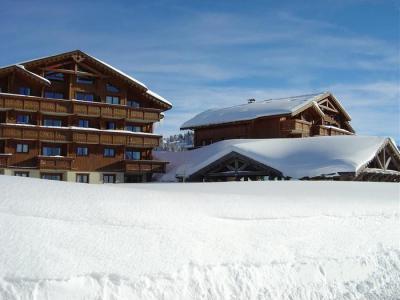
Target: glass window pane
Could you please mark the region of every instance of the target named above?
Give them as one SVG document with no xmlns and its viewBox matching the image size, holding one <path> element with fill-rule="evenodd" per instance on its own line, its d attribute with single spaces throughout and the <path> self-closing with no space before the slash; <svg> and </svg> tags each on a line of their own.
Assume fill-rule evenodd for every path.
<svg viewBox="0 0 400 300">
<path fill-rule="evenodd" d="M 31 93 L 31 89 L 27 87 L 20 87 L 19 90 L 19 94 L 24 95 L 30 95 Z"/>
<path fill-rule="evenodd" d="M 109 83 L 107 83 L 106 88 L 108 92 L 118 93 L 120 91 L 119 88 L 118 88 L 115 86 Z"/>
<path fill-rule="evenodd" d="M 94 79 L 90 77 L 88 77 L 78 76 L 77 79 L 77 83 L 86 84 L 92 84 L 94 83 Z"/>
<path fill-rule="evenodd" d="M 127 106 L 135 108 L 139 108 L 140 107 L 140 103 L 134 100 L 128 100 L 127 102 Z"/>
</svg>

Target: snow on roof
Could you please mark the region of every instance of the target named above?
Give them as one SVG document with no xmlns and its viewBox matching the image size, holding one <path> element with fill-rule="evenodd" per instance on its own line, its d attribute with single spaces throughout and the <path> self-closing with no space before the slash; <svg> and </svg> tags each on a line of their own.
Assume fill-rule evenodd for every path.
<svg viewBox="0 0 400 300">
<path fill-rule="evenodd" d="M 132 81 L 137 84 L 147 89 L 147 86 L 143 83 L 135 78 L 134 78 L 120 70 L 110 65 L 99 59 L 84 52 L 80 51 L 81 52 L 85 54 L 87 56 L 101 64 L 102 64 L 116 72 Z"/>
<path fill-rule="evenodd" d="M 153 97 L 158 99 L 158 100 L 167 104 L 168 105 L 172 106 L 172 103 L 167 100 L 163 97 L 156 93 L 150 90 L 147 90 L 146 93 L 151 96 L 153 96 Z"/>
<path fill-rule="evenodd" d="M 313 101 L 317 101 L 329 95 L 329 93 L 325 92 L 324 93 L 312 94 L 276 99 L 272 99 L 256 102 L 217 109 L 212 109 L 202 112 L 186 122 L 181 127 L 181 129 L 186 129 L 210 125 L 250 120 L 255 119 L 260 117 L 276 115 L 291 114 L 297 111 L 307 105 L 312 105 Z"/>
<path fill-rule="evenodd" d="M 382 137 L 362 136 L 324 136 L 320 137 L 280 139 L 239 139 L 222 141 L 194 150 L 183 152 L 153 152 L 156 158 L 168 161 L 167 172 L 158 179 L 162 181 L 176 181 L 176 177 L 188 177 L 226 155 L 232 152 L 236 152 L 282 172 L 283 175 L 298 179 L 305 177 L 312 177 L 337 174 L 339 172 L 356 172 L 372 159 L 376 154 L 391 139 Z"/>
<path fill-rule="evenodd" d="M 16 64 L 18 65 L 14 65 L 18 68 L 29 74 L 34 77 L 35 77 L 40 80 L 45 82 L 46 84 L 51 85 L 51 82 L 47 79 L 39 75 L 28 70 L 22 65 Z"/>
<path fill-rule="evenodd" d="M 101 64 L 117 73 L 138 85 L 146 89 L 146 93 L 152 96 L 158 100 L 162 102 L 163 102 L 169 106 L 172 106 L 172 103 L 167 100 L 161 96 L 150 90 L 148 88 L 144 83 L 118 69 L 99 59 L 80 50 L 76 50 L 74 51 L 63 53 L 58 55 L 63 55 L 65 54 L 78 52 Z M 34 59 L 18 63 L 22 68 L 24 64 L 26 64 L 39 60 L 46 59 L 49 57 L 42 57 L 40 58 Z M 40 77 L 39 75 L 35 74 L 36 75 Z"/>
<path fill-rule="evenodd" d="M 51 82 L 47 79 L 41 76 L 26 69 L 23 65 L 19 64 L 12 64 L 14 65 L 9 65 L 4 67 L 0 67 L 0 69 L 8 69 L 17 68 L 30 76 L 31 76 L 43 82 L 47 85 L 51 85 Z"/>
</svg>

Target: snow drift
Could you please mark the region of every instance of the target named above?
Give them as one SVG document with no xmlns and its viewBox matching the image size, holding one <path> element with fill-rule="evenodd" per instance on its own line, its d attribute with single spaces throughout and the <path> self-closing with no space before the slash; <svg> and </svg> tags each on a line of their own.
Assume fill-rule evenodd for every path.
<svg viewBox="0 0 400 300">
<path fill-rule="evenodd" d="M 177 184 L 90 185 L 0 176 L 0 299 L 337 299 L 396 299 L 400 297 L 400 268 L 399 185 L 386 183 L 324 182 L 261 182 Z"/>
</svg>

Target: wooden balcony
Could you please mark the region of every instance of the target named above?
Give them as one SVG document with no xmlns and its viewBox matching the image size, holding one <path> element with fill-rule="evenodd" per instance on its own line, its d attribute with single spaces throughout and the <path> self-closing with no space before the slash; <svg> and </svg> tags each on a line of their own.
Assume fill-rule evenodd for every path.
<svg viewBox="0 0 400 300">
<path fill-rule="evenodd" d="M 70 141 L 70 133 L 68 129 L 47 128 L 43 127 L 35 126 L 22 126 L 14 124 L 0 124 L 0 137 L 3 138 L 24 139 L 27 140 L 37 140 L 55 142 L 66 142 Z"/>
<path fill-rule="evenodd" d="M 3 94 L 0 93 L 0 110 L 17 110 L 33 112 L 51 113 L 61 115 L 79 115 L 91 117 L 96 117 L 120 119 L 125 119 L 129 121 L 144 123 L 149 123 L 158 122 L 161 118 L 161 114 L 160 110 L 149 108 L 135 108 L 122 105 L 113 105 L 105 103 L 93 102 L 88 102 L 72 100 L 54 99 L 19 95 Z"/>
<path fill-rule="evenodd" d="M 47 169 L 66 170 L 72 170 L 72 168 L 73 158 L 69 157 L 55 156 L 39 156 L 37 157 L 38 167 L 40 169 Z"/>
<path fill-rule="evenodd" d="M 350 135 L 351 133 L 342 129 L 328 126 L 320 125 L 313 125 L 312 128 L 311 133 L 312 131 L 312 135 L 323 136 L 346 135 Z"/>
<path fill-rule="evenodd" d="M 107 118 L 125 119 L 129 121 L 142 122 L 157 122 L 160 120 L 161 116 L 159 111 L 151 109 L 139 108 L 133 108 L 125 106 L 119 105 L 113 105 L 102 103 L 95 102 L 91 102 L 86 103 L 82 101 L 72 101 L 72 114 L 87 116 Z"/>
<path fill-rule="evenodd" d="M 0 167 L 7 167 L 9 166 L 9 162 L 11 155 L 9 154 L 1 154 L 0 152 Z"/>
<path fill-rule="evenodd" d="M 307 121 L 296 119 L 286 119 L 288 120 L 284 120 L 280 121 L 280 128 L 281 132 L 291 135 L 295 135 L 308 136 L 310 135 L 311 123 Z"/>
<path fill-rule="evenodd" d="M 78 130 L 72 133 L 72 141 L 77 143 L 92 144 L 118 145 L 132 146 L 136 147 L 145 148 L 151 148 L 159 146 L 160 140 L 160 136 L 139 136 L 128 133 L 127 134 L 113 133 L 108 133 L 104 132 L 104 131 L 100 133 L 88 131 L 88 132 Z"/>
<path fill-rule="evenodd" d="M 123 161 L 124 167 L 124 172 L 129 173 L 165 173 L 166 167 L 167 162 L 163 161 L 147 160 L 125 160 Z"/>
<path fill-rule="evenodd" d="M 151 148 L 159 146 L 160 140 L 160 136 L 154 135 L 150 135 L 136 134 L 128 132 L 107 132 L 107 130 L 88 130 L 73 128 L 55 128 L 57 127 L 51 128 L 36 126 L 24 126 L 13 124 L 0 124 L 0 138 L 7 138 L 31 140 L 37 140 L 62 143 L 74 142 L 78 143 L 91 144 L 120 145 L 142 148 Z"/>
</svg>

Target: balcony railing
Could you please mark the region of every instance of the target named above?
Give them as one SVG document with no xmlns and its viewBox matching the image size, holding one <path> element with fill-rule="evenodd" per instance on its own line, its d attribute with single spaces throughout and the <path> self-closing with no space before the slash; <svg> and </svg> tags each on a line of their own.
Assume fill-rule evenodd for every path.
<svg viewBox="0 0 400 300">
<path fill-rule="evenodd" d="M 313 125 L 312 128 L 312 134 L 315 135 L 325 136 L 342 135 L 351 135 L 352 133 L 342 129 L 329 126 L 319 125 Z"/>
<path fill-rule="evenodd" d="M 308 136 L 310 135 L 311 123 L 307 121 L 296 119 L 289 119 L 287 120 L 282 120 L 280 123 L 280 130 L 287 133 L 292 134 L 301 134 L 304 136 Z"/>
<path fill-rule="evenodd" d="M 107 118 L 124 119 L 131 121 L 146 123 L 158 122 L 161 118 L 160 110 L 149 108 L 135 108 L 122 105 L 114 105 L 105 103 L 93 102 L 88 102 L 72 100 L 55 99 L 9 94 L 0 94 L 0 109 L 6 110 L 11 109 L 34 112 L 41 111 L 39 112 L 49 113 L 71 115 L 78 115 Z"/>
<path fill-rule="evenodd" d="M 118 145 L 131 146 L 143 148 L 151 148 L 159 146 L 160 136 L 155 135 L 153 136 L 148 136 L 141 134 L 136 134 L 128 132 L 111 132 L 91 130 L 84 130 L 73 128 L 51 128 L 36 126 L 24 126 L 13 124 L 0 124 L 0 137 L 5 138 L 11 138 L 31 140 L 37 140 L 55 142 L 72 142 L 90 144 L 97 144 Z"/>
<path fill-rule="evenodd" d="M 72 170 L 72 164 L 74 159 L 70 157 L 52 156 L 38 156 L 37 158 L 38 164 L 38 168 L 41 169 L 47 169 L 66 170 Z"/>
<path fill-rule="evenodd" d="M 166 167 L 167 162 L 162 161 L 148 160 L 124 160 L 124 172 L 131 173 L 165 173 Z"/>
</svg>

